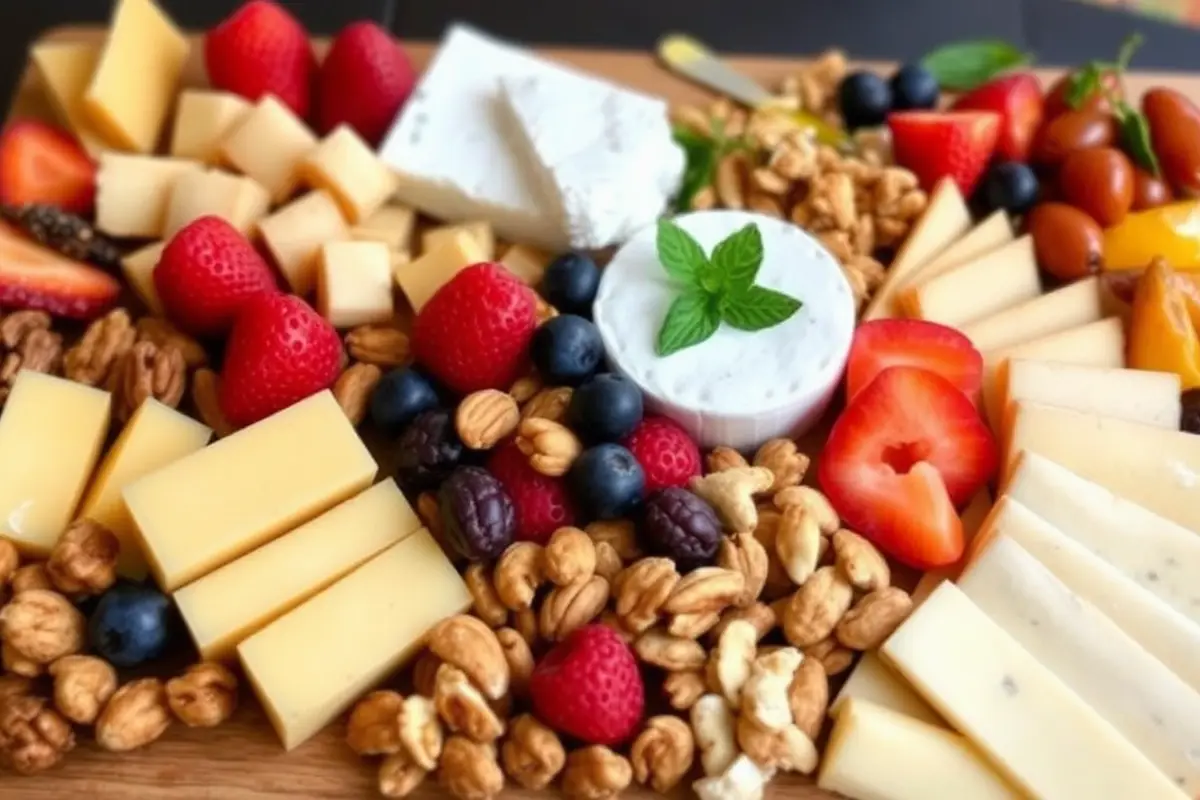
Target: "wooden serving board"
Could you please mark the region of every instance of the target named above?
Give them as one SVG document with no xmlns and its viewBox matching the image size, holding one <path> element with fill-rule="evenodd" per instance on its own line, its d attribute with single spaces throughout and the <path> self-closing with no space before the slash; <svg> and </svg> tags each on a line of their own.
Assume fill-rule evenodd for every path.
<svg viewBox="0 0 1200 800">
<path fill-rule="evenodd" d="M 102 752 L 84 737 L 62 765 L 47 774 L 26 778 L 0 773 L 0 797 L 15 800 L 62 800 L 71 796 L 96 800 L 279 800 L 295 798 L 376 798 L 375 765 L 353 755 L 342 741 L 343 727 L 337 723 L 292 753 L 285 753 L 251 693 L 245 689 L 241 706 L 232 720 L 215 730 L 190 730 L 176 723 L 160 741 L 143 751 L 120 755 Z M 541 48 L 543 55 L 676 102 L 702 102 L 711 94 L 662 70 L 649 53 L 575 49 Z M 55 119 L 54 113 L 35 69 L 26 69 L 9 112 L 9 118 Z M 779 57 L 738 57 L 729 59 L 739 69 L 771 87 L 797 67 L 800 59 Z M 1127 90 L 1135 98 L 1152 85 L 1172 85 L 1200 102 L 1200 74 L 1138 73 L 1128 75 Z M 814 787 L 810 779 L 788 775 L 772 782 L 768 796 L 790 800 L 833 800 L 834 796 Z M 105 34 L 101 28 L 59 28 L 44 37 L 53 40 L 100 40 Z M 202 86 L 205 82 L 199 50 L 195 46 L 185 74 L 185 85 Z M 416 64 L 423 67 L 436 48 L 432 43 L 418 43 L 406 48 Z M 432 780 L 413 793 L 414 798 L 446 797 Z M 530 792 L 515 787 L 505 791 L 505 799 L 553 795 Z M 635 788 L 624 794 L 629 798 L 651 798 L 653 792 Z M 1039 70 L 1045 82 L 1054 79 L 1060 70 Z M 316 45 L 322 53 L 328 43 L 319 40 Z M 680 788 L 679 796 L 690 795 L 690 790 Z"/>
</svg>

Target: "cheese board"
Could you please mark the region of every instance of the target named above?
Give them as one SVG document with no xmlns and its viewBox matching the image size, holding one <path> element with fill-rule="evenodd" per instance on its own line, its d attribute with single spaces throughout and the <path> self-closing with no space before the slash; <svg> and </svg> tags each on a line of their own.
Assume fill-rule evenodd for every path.
<svg viewBox="0 0 1200 800">
<path fill-rule="evenodd" d="M 1172 562 L 1195 556 L 1183 533 L 1200 523 L 1188 498 L 1200 466 L 1200 451 L 1178 438 L 1180 378 L 1188 389 L 1189 372 L 1150 355 L 1132 364 L 1125 356 L 1126 338 L 1119 315 L 1129 315 L 1127 299 L 1133 293 L 1135 312 L 1145 275 L 1127 276 L 1139 289 L 1123 294 L 1119 280 L 1100 291 L 1100 277 L 1090 276 L 1062 290 L 1043 293 L 1037 267 L 1050 271 L 1035 239 L 1017 238 L 1002 211 L 973 227 L 961 196 L 944 181 L 928 185 L 928 206 L 920 212 L 946 230 L 920 233 L 915 219 L 895 243 L 901 245 L 889 273 L 866 306 L 865 319 L 884 319 L 902 315 L 940 322 L 960 330 L 983 352 L 981 407 L 990 419 L 1005 456 L 998 489 L 1006 495 L 988 515 L 987 492 L 957 492 L 954 505 L 962 507 L 962 527 L 984 526 L 982 540 L 1003 539 L 982 552 L 958 590 L 936 587 L 939 580 L 955 573 L 932 571 L 918 583 L 914 571 L 895 564 L 895 584 L 930 602 L 885 647 L 886 658 L 905 672 L 924 700 L 886 670 L 878 653 L 868 650 L 833 709 L 841 715 L 828 747 L 838 749 L 827 779 L 846 793 L 876 791 L 889 774 L 904 775 L 904 751 L 880 744 L 892 736 L 921 743 L 912 753 L 939 759 L 959 770 L 947 779 L 1002 797 L 1019 796 L 1009 781 L 1026 781 L 1051 798 L 1069 797 L 1070 786 L 1054 776 L 1056 768 L 1028 755 L 1003 778 L 976 755 L 976 745 L 986 750 L 992 760 L 1004 762 L 1003 726 L 1014 721 L 1005 714 L 1027 712 L 1031 719 L 1053 707 L 1082 731 L 1079 756 L 1114 757 L 1114 781 L 1127 780 L 1140 787 L 1152 784 L 1156 796 L 1174 797 L 1154 767 L 1174 762 L 1176 742 L 1160 737 L 1157 731 L 1138 728 L 1138 750 L 1113 735 L 1098 713 L 1110 721 L 1141 709 L 1095 700 L 1100 693 L 1115 694 L 1110 687 L 1068 658 L 1056 663 L 1053 642 L 1020 633 L 1027 607 L 1008 608 L 1002 600 L 1007 587 L 995 584 L 1019 572 L 1029 576 L 1029 583 L 1016 588 L 1035 611 L 1037 598 L 1058 603 L 1056 591 L 1073 600 L 1078 594 L 1101 610 L 1079 620 L 1055 618 L 1064 631 L 1078 634 L 1070 641 L 1075 653 L 1096 653 L 1113 640 L 1144 668 L 1126 668 L 1130 680 L 1149 674 L 1162 678 L 1158 689 L 1145 692 L 1160 710 L 1182 697 L 1170 724 L 1187 715 L 1197 684 L 1190 646 L 1200 647 L 1200 631 L 1193 632 L 1196 620 L 1187 609 L 1187 598 L 1173 597 L 1174 588 L 1157 590 L 1118 574 L 1119 570 L 1154 571 L 1153 558 L 1143 558 L 1111 536 L 1117 525 L 1111 519 L 1152 529 Z M 193 728 L 175 724 L 151 746 L 119 754 L 108 752 L 81 735 L 79 745 L 56 767 L 31 778 L 0 773 L 0 795 L 24 798 L 57 798 L 80 792 L 112 800 L 140 797 L 241 799 L 284 797 L 346 798 L 379 796 L 378 770 L 347 747 L 345 715 L 310 738 L 305 731 L 268 718 L 250 688 L 243 686 L 238 711 L 216 728 Z M 810 431 L 798 440 L 799 451 L 815 456 L 808 483 L 815 483 L 816 461 L 835 415 L 821 413 L 839 385 L 841 359 L 833 358 L 815 379 L 819 387 L 795 385 L 784 410 L 771 409 L 780 419 L 768 425 L 760 408 L 748 412 L 734 403 L 705 405 L 707 384 L 686 385 L 686 375 L 704 369 L 705 356 L 665 376 L 645 367 L 655 359 L 652 346 L 643 354 L 621 349 L 631 329 L 648 342 L 654 331 L 640 331 L 641 318 L 627 309 L 650 293 L 645 287 L 655 283 L 659 263 L 646 261 L 638 250 L 653 250 L 653 237 L 643 231 L 642 241 L 630 231 L 601 235 L 590 229 L 587 235 L 572 233 L 572 242 L 586 241 L 588 246 L 630 240 L 614 261 L 623 283 L 604 287 L 597 296 L 596 321 L 608 351 L 622 354 L 612 359 L 617 369 L 631 376 L 666 415 L 686 417 L 699 407 L 701 420 L 684 423 L 706 451 L 719 444 L 732 444 L 751 453 L 757 444 L 802 426 Z M 815 257 L 802 250 L 815 241 L 787 222 L 770 223 L 739 211 L 700 211 L 679 218 L 679 226 L 709 249 L 747 225 L 761 230 L 773 252 L 786 251 L 790 260 L 809 260 L 814 273 L 798 283 L 778 277 L 779 264 L 759 254 L 763 279 L 775 290 L 820 298 L 822 309 L 847 306 L 836 314 L 822 310 L 812 316 L 828 328 L 828 337 L 819 341 L 822 348 L 850 350 L 854 315 L 834 258 L 820 250 Z M 1011 712 L 998 708 L 981 720 L 954 718 L 955 727 L 968 732 L 975 745 L 943 728 L 942 716 L 951 717 L 985 691 L 987 664 L 963 658 L 959 669 L 981 680 L 978 684 L 956 681 L 952 668 L 924 656 L 928 640 L 951 634 L 974 640 L 980 650 L 994 646 L 1010 658 L 1013 670 L 1052 697 L 1047 703 Z M 680 106 L 703 107 L 713 95 L 665 70 L 652 54 L 578 49 L 536 48 L 535 54 Z M 257 140 L 281 136 L 274 110 L 262 137 L 250 130 L 239 145 L 224 143 L 224 161 L 270 189 L 273 204 L 289 196 L 294 188 L 286 183 L 272 184 Z M 190 552 L 177 570 L 163 563 L 164 553 L 156 551 L 154 569 L 160 585 L 171 590 L 191 583 L 175 597 L 197 633 L 188 603 L 204 603 L 204 591 L 194 590 L 216 563 L 200 562 Z M 59 120 L 43 71 L 31 66 L 23 76 L 9 112 L 9 119 Z M 1149 451 L 1136 461 L 1136 468 L 1167 487 L 1136 487 L 1120 492 L 1131 503 L 1109 494 L 1125 484 L 1112 459 L 1122 443 L 1150 441 L 1172 456 L 1164 462 Z M 1194 100 L 1200 100 L 1200 75 L 1126 72 L 1123 77 L 1125 97 L 1135 100 L 1148 90 L 1167 86 Z M 734 57 L 726 63 L 766 86 L 777 86 L 794 76 L 805 62 L 791 57 Z M 354 302 L 341 302 L 322 278 L 321 313 L 338 328 L 354 328 L 363 314 L 372 319 L 376 309 L 360 301 L 358 283 L 348 288 Z M 813 777 L 786 772 L 770 780 L 765 795 L 800 800 L 822 800 L 843 796 L 815 787 Z M 738 373 L 739 351 L 718 331 L 707 354 L 720 353 L 728 360 L 719 367 L 743 383 L 757 380 L 759 391 L 773 397 L 770 381 L 751 364 Z M 254 676 L 258 692 L 274 698 L 269 684 L 281 687 L 287 680 L 269 674 L 266 651 L 270 638 L 257 651 L 251 646 L 240 654 Z M 497 231 L 504 225 L 506 239 L 548 247 L 557 243 L 558 232 L 501 220 L 498 211 Z M 109 34 L 104 29 L 67 27 L 50 32 L 37 45 L 71 43 L 99 46 Z M 538 123 L 527 121 L 545 110 L 533 86 L 505 85 L 513 109 L 530 111 L 523 130 L 537 131 Z M 287 259 L 277 245 L 283 233 L 293 235 L 291 222 L 275 236 L 265 220 L 260 233 L 284 276 L 299 294 L 306 294 L 314 284 L 296 284 Z M 179 75 L 182 88 L 206 87 L 199 38 L 193 36 Z M 441 287 L 420 285 L 411 274 L 403 278 L 403 261 L 396 271 L 396 281 L 411 303 L 419 308 L 433 299 Z M 335 173 L 326 177 L 340 203 L 314 212 L 324 221 L 342 214 L 353 219 L 358 209 L 343 203 L 346 187 Z M 1073 516 L 1058 510 L 1056 497 L 1046 486 L 1073 498 L 1089 498 L 1079 509 L 1101 533 L 1073 522 Z M 438 44 L 410 43 L 404 46 L 417 70 L 426 70 L 438 52 Z M 150 518 L 154 487 L 124 497 L 142 525 Z M 390 442 L 364 433 L 386 476 L 394 471 Z M 1065 566 L 1047 554 L 1064 546 L 1064 536 L 1083 542 L 1079 557 Z M 1105 605 L 1104 593 L 1087 594 L 1098 585 L 1128 597 L 1131 612 Z M 795 330 L 780 324 L 774 344 L 783 363 Z M 320 606 L 306 603 L 288 616 L 320 624 Z M 448 796 L 430 779 L 411 792 L 412 797 Z M 455 252 L 475 253 L 459 233 L 448 232 L 449 248 Z M 1057 392 L 1048 384 L 1060 381 L 1066 387 L 1086 387 L 1095 400 L 1081 400 L 1067 388 Z M 452 206 L 423 194 L 411 202 L 425 209 Z M 501 797 L 549 794 L 520 788 L 510 781 Z M 896 65 L 858 62 L 851 68 L 890 73 Z M 1061 75 L 1061 70 L 1039 69 L 1031 71 L 1047 86 Z M 856 783 L 866 767 L 878 760 L 882 777 Z M 1090 425 L 1103 433 L 1084 449 L 1071 444 L 1086 437 Z M 1040 665 L 1045 664 L 1078 692 L 1060 692 L 1054 676 Z M 893 706 L 904 716 L 891 716 L 859 698 Z M 646 798 L 654 793 L 635 784 L 621 794 Z M 288 753 L 281 747 L 272 723 L 287 742 L 303 742 Z M 1176 260 L 1177 277 L 1193 266 L 1187 255 Z M 996 291 L 981 295 L 971 294 L 972 284 L 991 285 Z M 264 199 L 258 212 L 243 204 L 237 208 L 261 218 L 269 201 Z M 963 412 L 958 399 L 943 408 L 950 417 Z M 1114 515 L 1107 521 L 1094 508 L 1111 503 Z M 882 392 L 877 381 L 861 384 L 862 392 Z M 322 186 L 319 168 L 305 179 L 312 185 Z M 1127 365 L 1148 371 L 1135 376 L 1120 374 Z M 391 267 L 386 265 L 381 272 L 391 294 Z M 740 798 L 736 792 L 709 789 L 719 797 Z M 322 56 L 329 47 L 325 40 L 312 42 Z M 1185 726 L 1169 733 L 1190 736 L 1197 732 Z M 436 241 L 423 243 L 424 250 L 442 252 Z M 527 144 L 540 155 L 539 143 L 533 135 Z M 167 229 L 180 230 L 186 223 L 173 224 L 168 217 Z M 273 438 L 261 438 L 261 447 L 271 449 Z M 198 183 L 196 193 L 209 194 L 209 186 Z M 1178 611 L 1161 608 L 1164 603 L 1176 604 Z M 179 475 L 159 482 L 180 483 Z M 1153 767 L 1137 750 L 1156 760 Z M 913 563 L 912 552 L 899 558 Z M 844 675 L 834 681 L 835 690 L 845 679 Z M 133 289 L 144 301 L 146 290 Z M 184 599 L 189 591 L 201 600 Z M 511 234 L 516 230 L 527 231 L 524 237 Z M 823 750 L 828 736 L 818 739 Z M 1145 261 L 1121 266 L 1145 266 Z M 263 631 L 280 631 L 273 624 Z M 239 212 L 229 211 L 231 223 Z M 161 253 L 154 251 L 151 267 Z M 421 172 L 409 163 L 408 172 Z M 989 616 L 999 627 L 986 624 Z M 892 391 L 906 391 L 899 383 Z M 205 587 L 211 602 L 213 589 Z M 689 791 L 683 785 L 673 793 Z M 934 712 L 927 702 L 943 710 Z"/>
</svg>

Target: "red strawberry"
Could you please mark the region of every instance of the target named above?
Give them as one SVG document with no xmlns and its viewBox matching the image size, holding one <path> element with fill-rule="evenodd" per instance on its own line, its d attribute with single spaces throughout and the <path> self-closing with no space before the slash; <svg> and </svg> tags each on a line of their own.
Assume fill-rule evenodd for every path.
<svg viewBox="0 0 1200 800">
<path fill-rule="evenodd" d="M 954 563 L 961 555 L 964 547 L 963 530 L 955 510 L 990 479 L 998 466 L 998 453 L 994 439 L 972 403 L 945 378 L 919 367 L 899 366 L 886 369 L 856 395 L 834 425 L 820 459 L 818 482 L 843 520 L 897 560 L 922 570 Z"/>
<path fill-rule="evenodd" d="M 87 320 L 97 317 L 109 310 L 117 300 L 121 289 L 120 282 L 109 274 L 86 264 L 68 259 L 27 239 L 15 229 L 4 223 L 0 223 L 0 306 L 9 309 L 39 309 L 57 316 Z"/>
<path fill-rule="evenodd" d="M 488 460 L 487 468 L 501 483 L 511 498 L 516 510 L 516 527 L 515 538 L 545 544 L 557 528 L 575 525 L 575 512 L 562 479 L 542 475 L 530 466 L 527 458 L 512 441 L 496 449 Z"/>
<path fill-rule="evenodd" d="M 897 163 L 915 173 L 927 191 L 931 191 L 940 179 L 947 177 L 954 179 L 965 196 L 970 196 L 993 155 L 1000 132 L 1000 115 L 989 112 L 959 112 L 910 111 L 890 114 L 887 122 L 892 134 L 894 155 Z"/>
<path fill-rule="evenodd" d="M 501 265 L 485 262 L 466 268 L 438 290 L 417 315 L 413 326 L 412 347 L 415 360 L 448 388 L 463 394 L 483 389 L 508 387 L 523 367 L 525 354 L 536 327 L 535 311 L 536 299 L 532 290 Z"/>
<path fill-rule="evenodd" d="M 10 125 L 0 136 L 0 203 L 11 205 L 42 203 L 54 205 L 72 213 L 89 214 L 94 204 L 96 185 L 96 165 L 71 135 L 61 129 L 36 121 L 19 121 Z"/>
<path fill-rule="evenodd" d="M 1014 73 L 997 78 L 958 98 L 950 108 L 954 111 L 974 111 L 995 112 L 1001 116 L 1001 125 L 995 155 L 1002 160 L 1024 161 L 1028 159 L 1034 136 L 1041 124 L 1044 114 L 1044 100 L 1040 84 L 1036 76 L 1030 73 Z"/>
<path fill-rule="evenodd" d="M 317 125 L 323 134 L 344 123 L 354 127 L 361 137 L 372 145 L 378 145 L 412 91 L 418 76 L 404 51 L 390 34 L 372 22 L 362 21 L 347 25 L 335 39 L 321 67 L 317 82 Z"/>
<path fill-rule="evenodd" d="M 270 0 L 251 0 L 207 33 L 204 43 L 205 64 L 211 84 L 216 88 L 232 92 L 256 101 L 265 94 L 273 94 L 302 118 L 307 118 L 310 109 L 312 84 L 316 73 L 316 61 L 307 30 L 285 8 Z"/>
<path fill-rule="evenodd" d="M 244 304 L 230 334 L 225 353 L 220 398 L 221 408 L 231 423 L 240 427 L 260 420 L 332 385 L 340 372 L 343 361 L 342 343 L 335 329 L 300 297 L 278 293 L 259 293 Z"/>
<path fill-rule="evenodd" d="M 701 457 L 697 444 L 677 423 L 665 417 L 650 416 L 643 419 L 623 443 L 642 467 L 645 474 L 645 490 L 647 494 L 664 488 L 686 486 L 690 478 L 701 474 Z"/>
<path fill-rule="evenodd" d="M 965 335 L 955 329 L 932 322 L 906 319 L 887 319 L 863 323 L 856 330 L 848 358 L 846 374 L 847 398 L 852 399 L 886 368 L 900 365 L 921 367 L 936 373 L 947 379 L 974 403 L 978 400 L 983 374 L 982 356 Z"/>
<path fill-rule="evenodd" d="M 645 702 L 644 687 L 636 658 L 630 648 L 615 631 L 605 625 L 593 624 L 580 628 L 546 654 L 533 671 L 529 688 L 535 713 L 545 723 L 556 730 L 591 744 L 615 745 L 629 738 L 642 720 Z"/>
<path fill-rule="evenodd" d="M 250 297 L 276 289 L 275 278 L 269 266 L 251 243 L 225 220 L 216 216 L 204 216 L 184 227 L 167 243 L 152 274 L 158 295 L 169 317 L 184 330 L 199 336 L 216 336 L 228 331 L 239 311 Z"/>
</svg>

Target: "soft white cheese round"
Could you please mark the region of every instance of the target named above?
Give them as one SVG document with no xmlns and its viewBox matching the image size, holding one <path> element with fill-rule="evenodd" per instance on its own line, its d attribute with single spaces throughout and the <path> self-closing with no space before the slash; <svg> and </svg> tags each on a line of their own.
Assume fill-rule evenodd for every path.
<svg viewBox="0 0 1200 800">
<path fill-rule="evenodd" d="M 642 229 L 618 251 L 603 273 L 593 315 L 603 339 L 611 366 L 634 381 L 644 391 L 650 408 L 677 421 L 705 447 L 725 445 L 748 451 L 769 438 L 801 435 L 821 417 L 837 387 L 845 365 L 855 325 L 855 309 L 850 288 L 836 260 L 818 241 L 792 223 L 742 211 L 704 211 L 679 216 L 674 220 L 709 253 L 723 239 L 749 223 L 756 223 L 762 235 L 765 256 L 755 282 L 802 300 L 802 308 L 782 324 L 756 332 L 741 331 L 723 323 L 710 339 L 663 358 L 656 354 L 656 339 L 670 304 L 680 291 L 659 262 L 656 250 L 657 225 Z"/>
</svg>

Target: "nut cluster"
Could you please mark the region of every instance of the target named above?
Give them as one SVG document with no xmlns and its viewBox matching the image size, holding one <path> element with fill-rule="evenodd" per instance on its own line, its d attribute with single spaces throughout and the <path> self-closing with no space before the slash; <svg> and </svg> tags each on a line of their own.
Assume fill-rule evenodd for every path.
<svg viewBox="0 0 1200 800">
<path fill-rule="evenodd" d="M 18 372 L 23 369 L 56 375 L 61 373 L 63 368 L 63 342 L 61 334 L 52 330 L 51 316 L 44 311 L 30 310 L 15 311 L 0 319 L 0 405 L 6 400 Z"/>
</svg>

